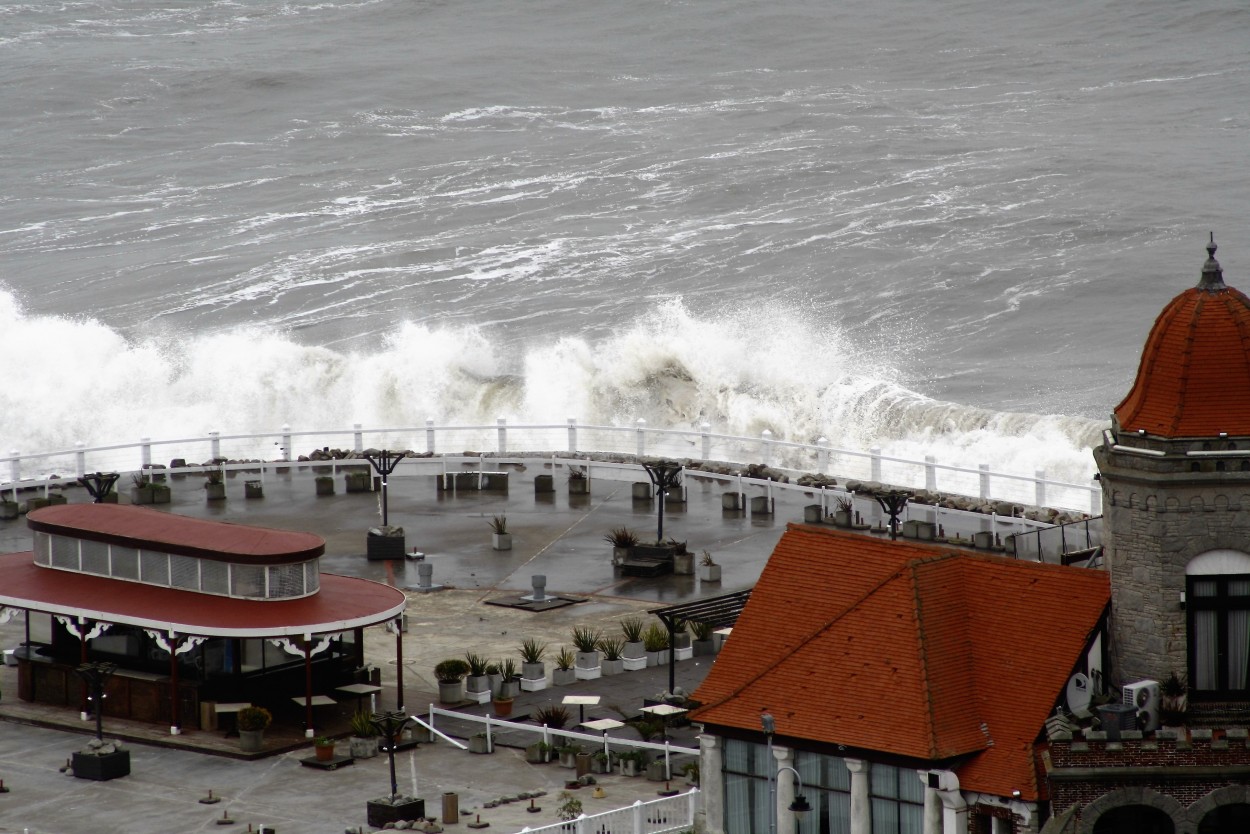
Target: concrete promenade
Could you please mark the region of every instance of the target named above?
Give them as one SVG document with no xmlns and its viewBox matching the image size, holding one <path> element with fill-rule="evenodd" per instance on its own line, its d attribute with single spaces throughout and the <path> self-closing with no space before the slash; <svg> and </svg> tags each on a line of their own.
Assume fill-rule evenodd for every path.
<svg viewBox="0 0 1250 834">
<path fill-rule="evenodd" d="M 612 528 L 626 526 L 648 539 L 656 534 L 656 505 L 632 500 L 631 482 L 594 479 L 589 496 L 569 496 L 562 468 L 555 472 L 556 492 L 535 496 L 533 476 L 547 470 L 540 464 L 525 471 L 512 465 L 509 492 L 439 493 L 432 475 L 390 480 L 389 520 L 406 528 L 408 544 L 423 551 L 441 591 L 409 594 L 408 630 L 403 639 L 403 670 L 395 669 L 395 637 L 379 627 L 366 630 L 366 660 L 382 670 L 381 708 L 395 709 L 396 674 L 403 674 L 406 710 L 422 715 L 438 696 L 432 667 L 440 660 L 474 651 L 492 658 L 516 656 L 520 641 L 531 636 L 557 647 L 570 644 L 573 625 L 593 625 L 618 634 L 620 618 L 647 609 L 751 587 L 788 520 L 802 520 L 802 505 L 796 501 L 767 517 L 721 512 L 720 485 L 688 480 L 688 504 L 667 507 L 664 536 L 687 540 L 692 551 L 709 550 L 724 568 L 722 582 L 704 584 L 694 577 L 623 578 L 611 566 L 611 547 L 602 538 Z M 132 754 L 132 775 L 106 783 L 87 782 L 59 771 L 94 728 L 73 712 L 18 702 L 15 668 L 0 667 L 0 778 L 11 792 L 0 794 L 0 833 L 246 831 L 248 823 L 284 832 L 340 832 L 365 823 L 365 801 L 389 793 L 389 771 L 383 756 L 328 772 L 300 766 L 311 750 L 299 727 L 273 728 L 266 737 L 285 752 L 251 761 L 232 758 L 238 743 L 217 733 L 189 731 L 172 738 L 166 728 L 107 719 L 105 736 L 127 738 Z M 186 515 L 319 533 L 328 541 L 323 571 L 371 578 L 403 587 L 418 585 L 418 562 L 367 562 L 363 555 L 367 528 L 379 523 L 377 493 L 344 494 L 340 475 L 335 496 L 316 498 L 311 468 L 266 476 L 264 499 L 243 498 L 244 473 L 228 480 L 228 500 L 208 504 L 198 478 L 170 479 L 174 502 L 164 509 Z M 473 755 L 444 742 L 422 745 L 397 757 L 399 788 L 425 798 L 430 816 L 439 813 L 444 791 L 457 792 L 460 805 L 502 833 L 555 822 L 556 797 L 571 772 L 558 766 L 525 764 L 520 740 L 506 737 L 493 755 Z M 514 718 L 571 694 L 600 694 L 602 706 L 589 708 L 586 718 L 635 715 L 643 700 L 669 687 L 666 666 L 521 695 L 514 705 Z M 589 788 L 577 792 L 589 814 L 655 798 L 665 784 L 615 775 L 601 777 L 607 797 L 595 800 Z M 544 612 L 530 612 L 486 603 L 530 591 L 534 573 L 547 575 L 547 591 L 583 601 Z M 30 533 L 22 519 L 0 523 L 0 552 L 30 549 Z M 517 802 L 486 810 L 483 804 L 499 796 L 546 789 L 541 813 L 530 814 Z M 676 664 L 676 684 L 688 690 L 698 685 L 710 659 L 701 657 Z M 318 733 L 340 731 L 355 702 L 346 697 L 319 718 Z M 506 513 L 514 550 L 492 551 L 489 519 Z M 0 626 L 0 647 L 13 648 L 22 641 L 22 616 Z M 440 717 L 439 728 L 466 737 L 478 728 Z M 674 730 L 673 743 L 695 746 L 692 729 Z M 66 491 L 71 502 L 91 500 L 82 489 Z M 223 803 L 200 804 L 210 789 Z M 216 825 L 224 810 L 237 824 Z"/>
</svg>

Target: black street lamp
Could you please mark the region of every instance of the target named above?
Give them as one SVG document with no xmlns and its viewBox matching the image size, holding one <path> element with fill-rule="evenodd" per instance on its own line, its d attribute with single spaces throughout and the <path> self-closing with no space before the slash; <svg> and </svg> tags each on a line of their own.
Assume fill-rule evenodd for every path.
<svg viewBox="0 0 1250 834">
<path fill-rule="evenodd" d="M 382 450 L 375 452 L 364 452 L 363 455 L 369 462 L 381 478 L 382 524 L 384 528 L 388 526 L 388 505 L 387 496 L 388 478 L 405 456 L 405 452 L 396 453 L 389 450 Z"/>
<path fill-rule="evenodd" d="M 890 491 L 885 493 L 874 496 L 890 519 L 890 532 L 892 540 L 897 539 L 899 518 L 904 510 L 911 496 L 907 491 Z"/>
<path fill-rule="evenodd" d="M 383 711 L 373 713 L 370 722 L 385 741 L 385 747 L 380 748 L 389 756 L 391 792 L 390 800 L 393 804 L 399 797 L 395 767 L 395 753 L 399 738 L 404 729 L 411 723 L 412 719 L 402 711 Z"/>
<path fill-rule="evenodd" d="M 103 742 L 102 723 L 103 711 L 104 687 L 108 679 L 113 675 L 117 668 L 117 664 L 105 662 L 92 662 L 82 664 L 75 669 L 76 673 L 82 678 L 88 687 L 90 693 L 88 699 L 92 705 L 96 720 L 96 739 Z"/>
<path fill-rule="evenodd" d="M 789 771 L 793 776 L 796 784 L 795 797 L 788 807 L 789 811 L 795 815 L 797 832 L 798 826 L 812 809 L 804 795 L 801 777 L 795 768 L 788 766 L 782 766 L 772 771 L 774 759 L 772 751 L 775 728 L 775 718 L 765 708 L 761 710 L 761 725 L 767 741 L 767 759 L 770 770 L 769 781 L 769 830 L 771 834 L 776 834 L 778 823 L 778 813 L 775 784 L 776 779 L 783 771 Z"/>
<path fill-rule="evenodd" d="M 88 492 L 93 498 L 95 503 L 104 503 L 104 499 L 112 490 L 116 482 L 120 477 L 118 473 L 106 473 L 96 472 L 78 478 L 78 483 L 85 487 Z"/>
<path fill-rule="evenodd" d="M 679 486 L 682 466 L 679 462 L 666 459 L 660 459 L 653 461 L 642 461 L 641 464 L 656 488 L 658 495 L 658 513 L 657 544 L 663 543 L 664 539 L 663 535 L 664 501 L 667 490 Z"/>
</svg>

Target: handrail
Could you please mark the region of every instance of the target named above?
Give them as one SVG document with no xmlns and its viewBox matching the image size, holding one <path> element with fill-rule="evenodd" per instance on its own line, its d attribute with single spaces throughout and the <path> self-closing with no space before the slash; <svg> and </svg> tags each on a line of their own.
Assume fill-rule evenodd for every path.
<svg viewBox="0 0 1250 834">
<path fill-rule="evenodd" d="M 711 462 L 755 462 L 796 475 L 809 471 L 843 480 L 869 481 L 937 492 L 940 472 L 949 475 L 941 491 L 983 499 L 1052 507 L 1098 515 L 1101 511 L 1101 488 L 1050 479 L 1042 470 L 1029 475 L 991 470 L 988 464 L 973 466 L 938 461 L 931 456 L 919 460 L 886 454 L 876 446 L 867 451 L 830 446 L 822 437 L 815 444 L 776 439 L 766 429 L 758 438 L 713 432 L 706 422 L 697 429 L 650 428 L 641 419 L 633 426 L 582 424 L 571 418 L 565 423 L 509 424 L 502 417 L 493 425 L 436 425 L 432 419 L 419 426 L 371 427 L 355 424 L 350 428 L 293 430 L 288 424 L 276 430 L 158 439 L 143 437 L 134 442 L 89 446 L 79 442 L 74 448 L 28 453 L 12 450 L 0 460 L 0 492 L 73 480 L 91 471 L 133 471 L 153 466 L 152 449 L 158 447 L 209 461 L 231 459 L 292 463 L 294 438 L 318 438 L 318 445 L 338 444 L 356 450 L 367 448 L 366 436 L 394 448 L 409 448 L 432 456 L 445 447 L 490 449 L 489 455 L 526 455 L 508 448 L 509 435 L 525 437 L 530 456 L 557 453 L 653 455 Z M 549 433 L 557 441 L 544 446 L 534 436 Z"/>
</svg>

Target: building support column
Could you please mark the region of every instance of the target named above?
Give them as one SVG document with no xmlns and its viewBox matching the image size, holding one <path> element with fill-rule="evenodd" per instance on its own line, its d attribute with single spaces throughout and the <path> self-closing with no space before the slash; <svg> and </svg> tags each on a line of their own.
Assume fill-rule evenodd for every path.
<svg viewBox="0 0 1250 834">
<path fill-rule="evenodd" d="M 303 644 L 305 671 L 305 738 L 313 738 L 315 734 L 312 709 L 312 678 L 311 655 L 311 645 L 312 635 L 304 635 Z"/>
<path fill-rule="evenodd" d="M 773 812 L 777 821 L 776 834 L 795 834 L 795 817 L 790 808 L 796 797 L 793 773 L 788 770 L 783 771 L 782 768 L 793 768 L 794 756 L 791 748 L 773 745 L 772 752 L 775 760 L 772 764 L 776 788 L 776 802 Z"/>
<path fill-rule="evenodd" d="M 851 775 L 850 794 L 850 834 L 871 834 L 871 808 L 869 796 L 869 763 L 863 760 L 848 758 L 844 760 Z"/>
<path fill-rule="evenodd" d="M 942 831 L 963 834 L 968 831 L 968 814 L 967 803 L 960 788 L 958 777 L 953 771 L 934 771 L 938 778 L 938 786 L 935 792 L 942 805 Z M 926 794 L 926 815 L 928 810 Z"/>
<path fill-rule="evenodd" d="M 403 676 L 404 672 L 403 659 L 403 649 L 402 645 L 403 633 L 401 617 L 397 617 L 393 622 L 396 640 L 396 709 L 406 714 Z"/>
<path fill-rule="evenodd" d="M 724 834 L 724 783 L 722 742 L 717 736 L 705 733 L 698 737 L 700 745 L 700 790 L 702 801 L 702 825 L 696 825 L 696 830 L 705 834 Z"/>
<path fill-rule="evenodd" d="M 179 682 L 177 657 L 181 636 L 173 632 L 169 632 L 168 651 L 170 659 L 170 698 L 171 714 L 170 731 L 171 735 L 179 735 L 181 731 L 180 723 Z"/>
</svg>

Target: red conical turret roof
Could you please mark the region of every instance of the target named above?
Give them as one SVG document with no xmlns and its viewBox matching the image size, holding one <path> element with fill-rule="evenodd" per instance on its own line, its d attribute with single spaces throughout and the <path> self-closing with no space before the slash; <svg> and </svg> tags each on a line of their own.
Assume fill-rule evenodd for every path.
<svg viewBox="0 0 1250 834">
<path fill-rule="evenodd" d="M 1161 311 L 1146 342 L 1133 388 L 1114 411 L 1121 431 L 1173 438 L 1232 436 L 1250 436 L 1250 297 L 1224 284 L 1212 236 L 1199 285 L 1180 293 Z"/>
</svg>

